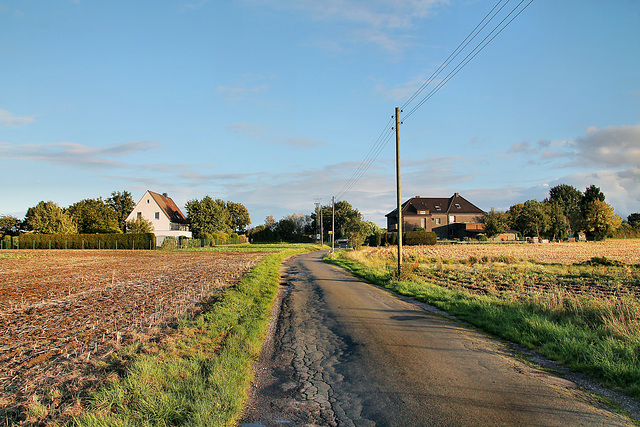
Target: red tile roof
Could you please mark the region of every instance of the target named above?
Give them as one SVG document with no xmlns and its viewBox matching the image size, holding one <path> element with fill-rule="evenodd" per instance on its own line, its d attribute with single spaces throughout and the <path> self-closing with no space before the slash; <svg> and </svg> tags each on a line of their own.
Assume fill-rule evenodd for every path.
<svg viewBox="0 0 640 427">
<path fill-rule="evenodd" d="M 166 215 L 170 220 L 172 222 L 180 223 L 184 224 L 188 224 L 188 220 L 180 210 L 171 198 L 166 195 L 166 193 L 162 195 L 151 191 L 148 191 Z"/>
</svg>

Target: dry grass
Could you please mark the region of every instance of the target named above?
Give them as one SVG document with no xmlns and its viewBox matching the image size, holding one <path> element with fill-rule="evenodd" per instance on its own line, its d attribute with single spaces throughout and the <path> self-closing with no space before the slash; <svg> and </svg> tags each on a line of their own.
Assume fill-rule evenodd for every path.
<svg viewBox="0 0 640 427">
<path fill-rule="evenodd" d="M 471 244 L 420 246 L 403 246 L 403 253 L 405 257 L 416 256 L 430 258 L 461 260 L 466 260 L 472 257 L 479 259 L 486 257 L 510 257 L 547 263 L 572 264 L 587 261 L 594 257 L 604 257 L 621 261 L 630 264 L 640 264 L 640 239 L 616 240 L 611 239 L 606 241 L 598 242 L 532 244 Z M 380 256 L 387 257 L 397 256 L 397 251 L 395 247 L 375 249 Z"/>
</svg>

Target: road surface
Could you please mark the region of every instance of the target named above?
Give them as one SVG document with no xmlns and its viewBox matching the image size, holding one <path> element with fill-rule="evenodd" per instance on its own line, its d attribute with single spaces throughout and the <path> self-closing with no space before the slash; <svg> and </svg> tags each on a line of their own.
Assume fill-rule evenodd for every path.
<svg viewBox="0 0 640 427">
<path fill-rule="evenodd" d="M 608 426 L 633 425 L 627 419 L 608 410 L 568 381 L 536 369 L 513 357 L 511 351 L 502 344 L 462 325 L 397 297 L 386 291 L 365 283 L 339 268 L 322 262 L 323 252 L 314 252 L 290 258 L 283 266 L 284 277 L 288 283 L 276 323 L 257 367 L 256 380 L 241 424 L 246 427 L 269 426 L 540 426 Z"/>
</svg>

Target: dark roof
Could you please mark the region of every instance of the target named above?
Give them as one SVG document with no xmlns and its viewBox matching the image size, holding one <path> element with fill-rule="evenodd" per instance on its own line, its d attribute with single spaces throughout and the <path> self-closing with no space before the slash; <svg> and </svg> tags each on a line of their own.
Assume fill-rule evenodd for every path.
<svg viewBox="0 0 640 427">
<path fill-rule="evenodd" d="M 413 197 L 402 204 L 402 211 L 403 215 L 408 214 L 418 214 L 419 211 L 427 211 L 431 214 L 446 213 L 483 214 L 485 212 L 455 192 L 451 198 L 433 198 Z M 393 217 L 397 216 L 397 208 L 386 215 L 386 217 Z"/>
<path fill-rule="evenodd" d="M 166 195 L 166 193 L 162 194 L 162 195 L 148 190 L 148 191 L 156 202 L 160 207 L 168 218 L 173 222 L 185 224 L 188 224 L 188 220 L 183 214 L 171 198 Z"/>
</svg>

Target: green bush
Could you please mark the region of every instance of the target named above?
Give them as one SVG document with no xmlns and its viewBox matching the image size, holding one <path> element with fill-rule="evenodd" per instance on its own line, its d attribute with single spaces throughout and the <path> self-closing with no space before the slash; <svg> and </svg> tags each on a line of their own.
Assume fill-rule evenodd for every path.
<svg viewBox="0 0 640 427">
<path fill-rule="evenodd" d="M 31 233 L 27 234 L 22 234 L 18 237 L 13 239 L 13 247 L 21 249 L 151 249 L 155 248 L 155 236 L 153 233 L 137 234 L 42 234 Z"/>
<path fill-rule="evenodd" d="M 479 234 L 477 237 L 477 240 L 480 241 L 485 242 L 489 240 L 487 236 L 483 234 Z"/>
<path fill-rule="evenodd" d="M 433 232 L 429 232 L 425 230 L 420 230 L 418 231 L 413 231 L 404 233 L 404 243 L 407 245 L 435 245 L 437 242 L 437 235 Z"/>
</svg>

